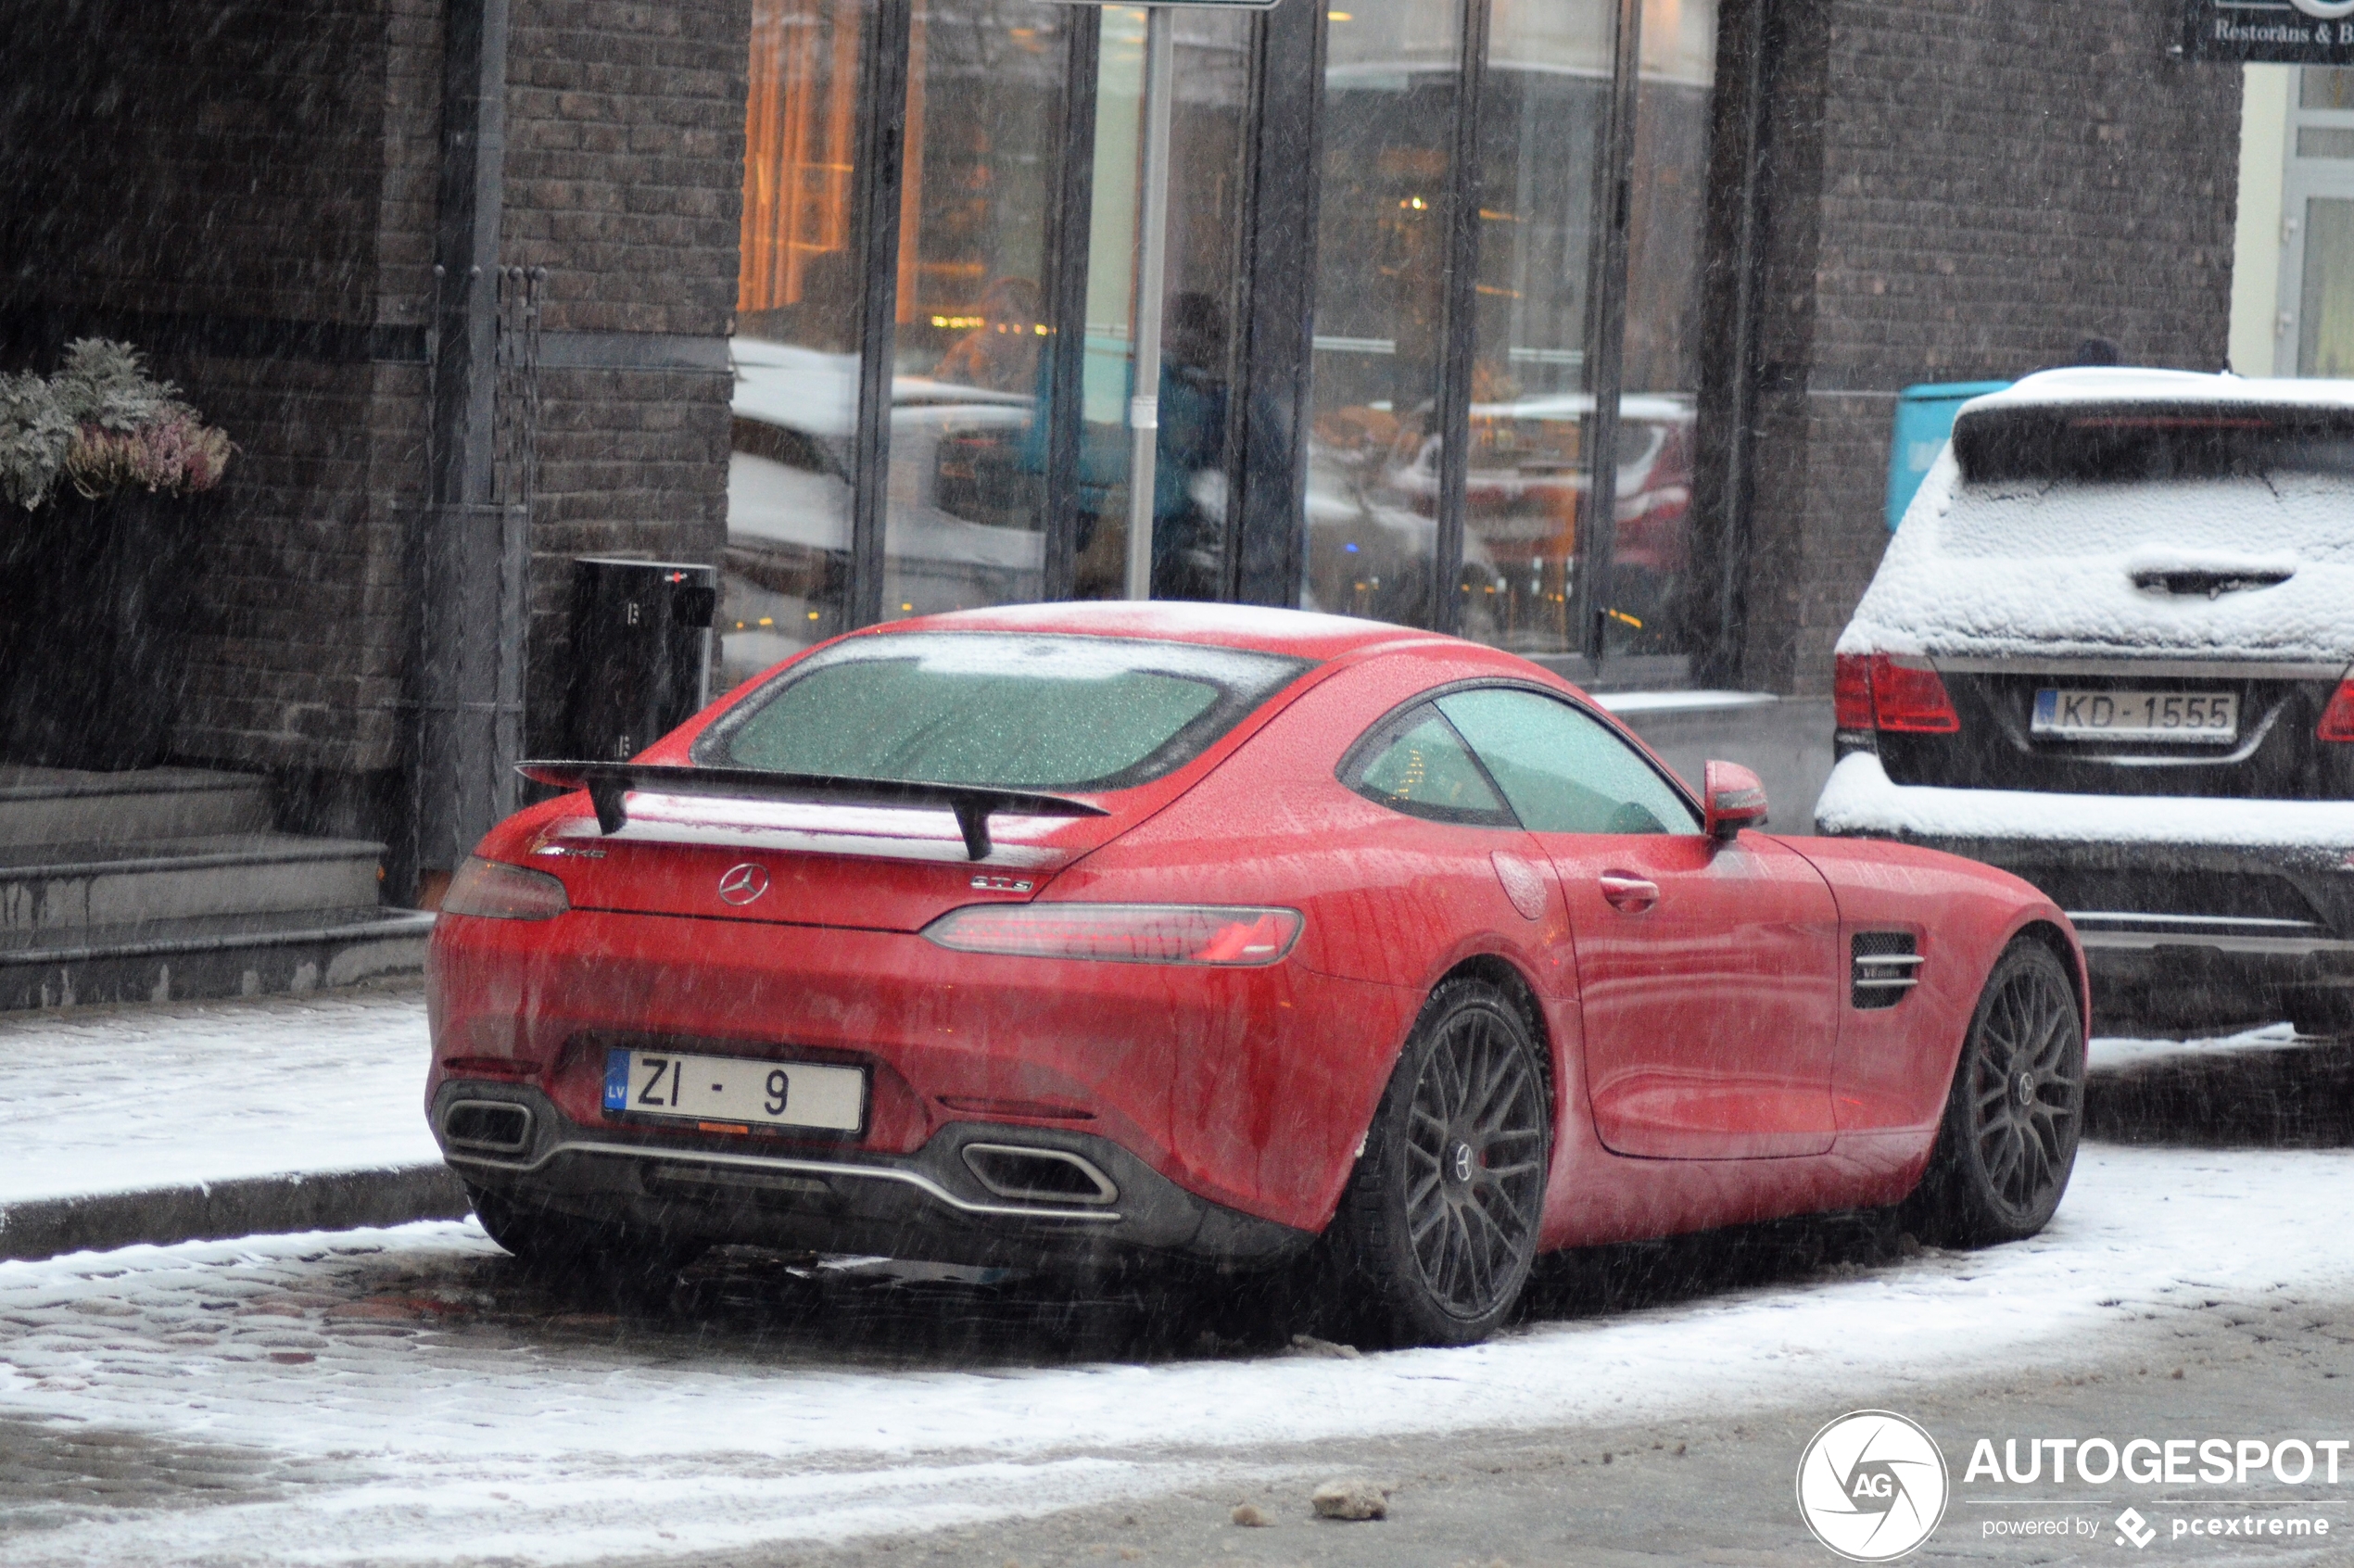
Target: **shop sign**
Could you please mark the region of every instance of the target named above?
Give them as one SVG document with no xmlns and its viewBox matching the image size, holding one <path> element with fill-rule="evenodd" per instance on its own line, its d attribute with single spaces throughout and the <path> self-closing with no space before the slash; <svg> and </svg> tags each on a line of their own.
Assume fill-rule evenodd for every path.
<svg viewBox="0 0 2354 1568">
<path fill-rule="evenodd" d="M 2354 0 L 2186 0 L 2184 52 L 2193 58 L 2319 66 L 2354 67 Z"/>
</svg>

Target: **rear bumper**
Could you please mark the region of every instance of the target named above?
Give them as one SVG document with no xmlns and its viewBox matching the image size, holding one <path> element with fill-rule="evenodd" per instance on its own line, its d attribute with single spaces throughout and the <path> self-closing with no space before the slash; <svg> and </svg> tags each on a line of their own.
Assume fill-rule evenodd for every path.
<svg viewBox="0 0 2354 1568">
<path fill-rule="evenodd" d="M 536 1128 L 528 1152 L 462 1151 L 466 1179 L 558 1199 L 594 1191 L 602 1204 L 665 1203 L 682 1183 L 728 1221 L 800 1243 L 936 1257 L 975 1236 L 1103 1233 L 1118 1246 L 1257 1256 L 1281 1247 L 1243 1223 L 1245 1216 L 1289 1237 L 1323 1229 L 1421 999 L 1401 989 L 1321 976 L 1294 959 L 1249 969 L 1082 962 L 954 953 L 915 934 L 577 911 L 539 922 L 445 917 L 437 929 L 427 971 L 435 1054 L 424 1107 L 442 1134 L 450 1084 L 488 1099 L 528 1094 Z M 854 1067 L 868 1075 L 865 1129 L 854 1136 L 660 1124 L 601 1105 L 607 1052 L 639 1048 Z M 989 1195 L 960 1154 L 970 1126 L 994 1127 L 1006 1143 L 1082 1151 L 1120 1191 L 1120 1223 L 974 1210 Z M 677 1157 L 725 1175 L 691 1183 L 664 1164 Z M 679 1197 L 669 1213 L 684 1224 L 690 1204 Z"/>
<path fill-rule="evenodd" d="M 534 1087 L 451 1079 L 437 1093 L 431 1123 L 449 1165 L 465 1182 L 528 1207 L 711 1241 L 991 1266 L 1081 1267 L 1130 1259 L 1179 1258 L 1247 1268 L 1273 1266 L 1303 1250 L 1311 1234 L 1216 1205 L 1187 1192 L 1106 1137 L 1064 1130 L 977 1122 L 951 1122 L 910 1155 L 752 1153 L 741 1143 L 580 1126 Z M 965 1157 L 974 1144 L 994 1153 L 1029 1150 L 1095 1181 L 1085 1195 L 1041 1198 L 991 1190 L 981 1172 L 1004 1169 Z M 513 1106 L 529 1118 L 523 1146 L 469 1144 L 451 1137 L 452 1108 Z"/>
<path fill-rule="evenodd" d="M 2059 794 L 1899 786 L 1888 780 L 1876 757 L 1844 758 L 1817 812 L 1825 834 L 1892 838 L 1978 860 L 2029 880 L 2069 915 L 2085 952 L 2098 1027 L 2186 1026 L 2346 1013 L 2354 991 L 2354 802 L 2273 802 Z"/>
</svg>

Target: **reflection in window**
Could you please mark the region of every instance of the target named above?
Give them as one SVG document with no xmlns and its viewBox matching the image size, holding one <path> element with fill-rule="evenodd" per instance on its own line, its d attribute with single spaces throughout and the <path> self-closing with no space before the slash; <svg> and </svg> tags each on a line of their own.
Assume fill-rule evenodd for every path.
<svg viewBox="0 0 2354 1568">
<path fill-rule="evenodd" d="M 1228 530 L 1226 454 L 1239 278 L 1240 169 L 1248 108 L 1251 19 L 1247 11 L 1183 8 L 1173 11 L 1176 95 L 1172 115 L 1171 183 L 1154 503 L 1152 593 L 1158 599 L 1222 598 Z M 1133 313 L 1145 32 L 1143 10 L 1108 6 L 1102 13 L 1088 280 L 1075 587 L 1080 598 L 1119 597 L 1125 592 Z"/>
<path fill-rule="evenodd" d="M 1599 237 L 1593 206 L 1609 112 L 1614 8 L 1600 0 L 1498 0 L 1481 112 L 1481 252 L 1461 617 L 1463 635 L 1528 653 L 1575 652 L 1582 642 L 1572 619 L 1594 402 L 1586 341 Z M 1612 570 L 1599 604 L 1613 653 L 1672 653 L 1685 647 L 1679 608 L 1688 556 L 1707 127 L 1716 28 L 1715 0 L 1644 0 L 1629 209 L 1629 259 Z"/>
<path fill-rule="evenodd" d="M 1497 0 L 1479 124 L 1480 240 L 1463 559 L 1458 580 L 1460 630 L 1466 636 L 1525 652 L 1563 652 L 1577 646 L 1570 617 L 1580 509 L 1587 486 L 1588 330 L 1596 238 L 1593 202 L 1612 92 L 1614 6 L 1599 0 Z"/>
<path fill-rule="evenodd" d="M 1406 814 L 1449 821 L 1500 826 L 1506 820 L 1505 809 L 1452 727 L 1425 705 L 1408 717 L 1406 732 L 1381 748 L 1361 772 L 1354 788 L 1366 796 Z"/>
<path fill-rule="evenodd" d="M 1632 171 L 1626 324 L 1612 574 L 1603 601 L 1606 645 L 1614 654 L 1681 655 L 1692 646 L 1690 527 L 1701 332 L 1706 177 L 1717 26 L 1717 0 L 1644 0 Z"/>
<path fill-rule="evenodd" d="M 855 0 L 753 0 L 751 45 L 728 544 L 722 578 L 720 684 L 729 684 L 842 627 L 850 523 L 849 460 L 856 411 L 858 285 L 851 214 L 861 7 Z"/>
<path fill-rule="evenodd" d="M 1442 371 L 1447 210 L 1462 19 L 1459 0 L 1354 0 L 1345 10 L 1329 13 L 1321 192 L 1303 608 L 1427 625 L 1438 499 L 1436 409 Z"/>
<path fill-rule="evenodd" d="M 1069 12 L 1020 0 L 918 0 L 912 20 L 903 181 L 885 542 L 885 618 L 1039 598 L 1043 586 L 1043 495 L 1046 432 L 1039 413 L 1048 327 L 1044 297 Z"/>
</svg>

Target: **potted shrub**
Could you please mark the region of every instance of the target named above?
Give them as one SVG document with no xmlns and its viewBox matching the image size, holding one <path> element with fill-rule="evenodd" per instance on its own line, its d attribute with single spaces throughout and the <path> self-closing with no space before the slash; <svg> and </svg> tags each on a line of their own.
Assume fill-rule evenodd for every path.
<svg viewBox="0 0 2354 1568">
<path fill-rule="evenodd" d="M 71 342 L 57 374 L 0 375 L 0 757 L 21 764 L 109 770 L 151 766 L 164 759 L 185 675 L 185 620 L 203 537 L 193 499 L 219 485 L 232 449 L 228 437 L 178 398 L 176 386 L 146 375 L 140 355 L 126 344 L 94 338 Z"/>
</svg>

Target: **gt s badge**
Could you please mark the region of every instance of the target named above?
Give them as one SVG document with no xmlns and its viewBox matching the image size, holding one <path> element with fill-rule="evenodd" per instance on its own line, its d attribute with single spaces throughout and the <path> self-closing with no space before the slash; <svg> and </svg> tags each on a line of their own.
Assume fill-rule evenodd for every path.
<svg viewBox="0 0 2354 1568">
<path fill-rule="evenodd" d="M 976 890 L 995 891 L 1026 892 L 1031 891 L 1034 885 L 1031 880 L 998 876 L 979 875 L 970 879 L 970 887 Z"/>
<path fill-rule="evenodd" d="M 759 864 L 747 862 L 732 866 L 720 879 L 717 890 L 719 897 L 729 905 L 741 906 L 757 900 L 768 890 L 770 879 L 766 867 Z"/>
</svg>

